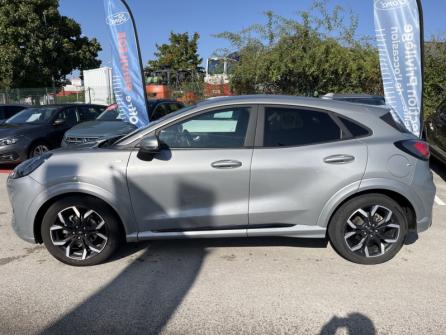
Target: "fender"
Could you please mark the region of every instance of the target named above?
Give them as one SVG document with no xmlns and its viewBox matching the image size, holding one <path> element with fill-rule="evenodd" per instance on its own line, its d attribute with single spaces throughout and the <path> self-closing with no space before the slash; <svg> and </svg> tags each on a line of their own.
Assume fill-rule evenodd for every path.
<svg viewBox="0 0 446 335">
<path fill-rule="evenodd" d="M 65 194 L 76 193 L 80 193 L 94 196 L 102 200 L 114 209 L 123 224 L 128 241 L 132 240 L 131 236 L 136 235 L 138 229 L 131 204 L 129 199 L 125 197 L 119 198 L 119 200 L 110 192 L 94 185 L 83 182 L 66 182 L 68 183 L 57 184 L 46 189 L 37 196 L 32 202 L 27 211 L 27 219 L 30 222 L 34 222 L 37 214 L 44 204 L 56 197 Z"/>
</svg>

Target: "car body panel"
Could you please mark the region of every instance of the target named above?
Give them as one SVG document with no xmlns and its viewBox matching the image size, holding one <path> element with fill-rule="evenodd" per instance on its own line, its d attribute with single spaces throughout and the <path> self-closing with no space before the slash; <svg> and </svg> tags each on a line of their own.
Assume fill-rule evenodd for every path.
<svg viewBox="0 0 446 335">
<path fill-rule="evenodd" d="M 319 238 L 325 236 L 327 226 L 337 207 L 346 199 L 359 193 L 386 190 L 395 192 L 406 198 L 414 207 L 419 233 L 430 226 L 435 188 L 427 162 L 421 161 L 398 149 L 393 143 L 398 140 L 413 139 L 413 135 L 401 133 L 378 118 L 389 111 L 384 109 L 317 99 L 269 96 L 245 96 L 207 101 L 181 113 L 174 114 L 122 139 L 110 148 L 87 145 L 65 150 L 56 150 L 51 157 L 28 177 L 8 180 L 8 188 L 15 213 L 22 209 L 21 204 L 29 204 L 27 214 L 17 213 L 15 225 L 28 227 L 15 230 L 23 237 L 29 238 L 39 209 L 55 196 L 73 193 L 92 194 L 102 199 L 118 212 L 129 241 L 144 239 L 274 235 Z M 372 134 L 361 138 L 309 146 L 271 149 L 252 146 L 243 149 L 197 150 L 163 150 L 147 161 L 138 156 L 138 143 L 144 136 L 153 135 L 157 129 L 201 112 L 227 106 L 257 105 L 261 104 L 299 106 L 321 109 L 350 118 L 369 127 Z M 213 171 L 211 162 L 226 159 L 242 161 L 241 169 Z M 356 158 L 351 163 L 325 166 L 323 158 L 338 154 L 350 154 Z M 399 176 L 394 169 L 407 164 L 407 172 Z M 16 202 L 19 192 L 21 205 Z M 34 190 L 36 181 L 40 186 Z"/>
</svg>

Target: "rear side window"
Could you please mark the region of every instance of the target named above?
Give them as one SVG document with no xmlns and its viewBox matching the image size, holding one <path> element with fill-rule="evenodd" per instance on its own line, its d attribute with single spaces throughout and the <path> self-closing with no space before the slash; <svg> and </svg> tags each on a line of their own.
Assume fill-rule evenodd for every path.
<svg viewBox="0 0 446 335">
<path fill-rule="evenodd" d="M 370 131 L 366 128 L 360 125 L 359 124 L 348 119 L 347 118 L 339 117 L 345 126 L 354 138 L 355 137 L 361 137 L 366 136 L 370 134 Z"/>
<path fill-rule="evenodd" d="M 406 128 L 402 122 L 397 122 L 394 117 L 393 117 L 391 112 L 389 112 L 382 116 L 381 117 L 382 120 L 389 125 L 395 129 L 402 133 L 409 133 L 408 129 Z"/>
<path fill-rule="evenodd" d="M 264 145 L 266 147 L 298 146 L 322 143 L 340 140 L 342 137 L 342 131 L 329 114 L 322 112 L 309 110 L 295 109 L 276 107 L 266 107 L 265 112 Z"/>
</svg>

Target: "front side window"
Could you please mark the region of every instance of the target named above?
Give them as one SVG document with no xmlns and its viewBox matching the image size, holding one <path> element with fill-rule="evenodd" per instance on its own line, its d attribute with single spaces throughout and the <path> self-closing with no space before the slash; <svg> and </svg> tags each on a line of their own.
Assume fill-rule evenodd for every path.
<svg viewBox="0 0 446 335">
<path fill-rule="evenodd" d="M 249 120 L 249 107 L 237 107 L 235 108 L 229 108 L 205 113 L 192 117 L 161 130 L 159 134 L 159 139 L 162 143 L 170 148 L 240 148 L 244 146 Z"/>
<path fill-rule="evenodd" d="M 266 107 L 265 112 L 264 147 L 298 146 L 322 143 L 340 140 L 342 137 L 342 131 L 328 113 L 310 110 L 275 107 Z"/>
</svg>

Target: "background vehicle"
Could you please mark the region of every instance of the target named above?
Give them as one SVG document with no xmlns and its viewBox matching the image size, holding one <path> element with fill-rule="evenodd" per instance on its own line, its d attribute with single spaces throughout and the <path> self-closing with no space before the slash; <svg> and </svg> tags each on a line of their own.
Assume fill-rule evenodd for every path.
<svg viewBox="0 0 446 335">
<path fill-rule="evenodd" d="M 66 104 L 62 105 L 51 105 L 27 108 L 7 120 L 4 124 L 0 126 L 0 163 L 17 163 L 25 160 L 31 157 L 39 156 L 43 153 L 60 146 L 61 141 L 65 132 L 76 124 L 86 121 L 95 119 L 101 112 L 105 110 L 105 106 L 82 104 Z"/>
<path fill-rule="evenodd" d="M 13 227 L 19 236 L 28 241 L 44 244 L 52 255 L 63 262 L 74 265 L 91 265 L 100 263 L 111 255 L 124 237 L 129 241 L 167 238 L 285 236 L 312 238 L 329 238 L 337 252 L 348 260 L 363 264 L 383 263 L 394 257 L 403 245 L 408 231 L 422 232 L 430 228 L 435 190 L 428 160 L 429 146 L 396 125 L 388 109 L 316 99 L 276 96 L 242 96 L 208 100 L 162 119 L 113 143 L 106 142 L 93 148 L 76 148 L 48 153 L 18 166 L 8 178 L 8 191 L 14 211 Z"/>
<path fill-rule="evenodd" d="M 110 106 L 95 120 L 82 123 L 72 128 L 65 133 L 62 143 L 62 147 L 63 147 L 85 143 L 92 143 L 97 141 L 126 135 L 137 128 L 133 125 L 123 121 L 122 117 L 119 112 L 117 103 Z M 148 111 L 150 120 L 154 121 L 172 112 L 174 112 L 184 107 L 182 103 L 174 100 L 160 99 L 148 101 Z"/>
<path fill-rule="evenodd" d="M 205 84 L 204 89 L 204 93 L 205 97 L 228 96 L 233 95 L 231 91 L 230 84 L 230 76 L 233 71 L 233 69 L 237 62 L 236 55 L 233 55 L 229 57 L 215 57 L 207 59 L 206 71 L 206 75 L 204 80 Z"/>
<path fill-rule="evenodd" d="M 425 133 L 427 140 L 429 143 L 434 157 L 446 164 L 446 100 L 444 100 L 438 107 L 436 111 L 430 116 L 426 122 L 425 129 Z"/>
<path fill-rule="evenodd" d="M 378 106 L 384 106 L 386 105 L 385 98 L 381 96 L 376 96 L 364 94 L 342 94 L 328 93 L 321 98 L 323 99 L 327 99 L 340 101 L 353 103 L 357 103 Z"/>
<path fill-rule="evenodd" d="M 0 104 L 0 124 L 2 124 L 9 118 L 13 116 L 22 110 L 26 108 L 32 107 L 29 105 L 9 104 Z"/>
</svg>

